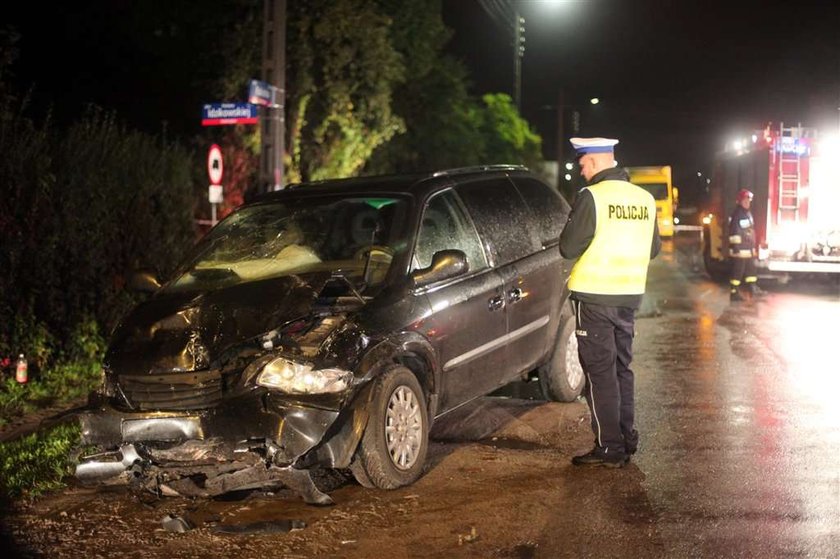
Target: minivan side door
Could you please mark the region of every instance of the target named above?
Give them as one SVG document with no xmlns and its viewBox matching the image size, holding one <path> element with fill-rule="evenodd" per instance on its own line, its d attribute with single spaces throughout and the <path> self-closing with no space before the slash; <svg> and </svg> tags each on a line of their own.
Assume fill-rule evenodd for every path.
<svg viewBox="0 0 840 559">
<path fill-rule="evenodd" d="M 560 326 L 560 311 L 568 296 L 567 282 L 571 267 L 571 262 L 563 259 L 559 252 L 559 238 L 570 212 L 570 206 L 558 192 L 536 178 L 524 176 L 515 176 L 511 178 L 529 210 L 539 247 L 539 251 L 517 264 L 517 271 L 526 277 L 535 278 L 537 284 L 545 288 L 539 302 L 546 307 L 538 312 L 550 312 L 551 318 L 546 332 L 548 336 L 549 352 L 556 339 L 556 334 Z M 519 364 L 521 371 L 528 370 L 538 363 L 527 359 Z"/>
<path fill-rule="evenodd" d="M 488 374 L 486 380 L 491 389 L 508 382 L 517 376 L 532 369 L 546 356 L 557 326 L 560 295 L 562 288 L 562 277 L 559 252 L 546 250 L 542 245 L 535 216 L 511 181 L 505 177 L 483 179 L 459 185 L 456 190 L 475 219 L 481 235 L 491 243 L 494 265 L 504 281 L 507 320 L 506 369 L 502 376 Z"/>
<path fill-rule="evenodd" d="M 423 210 L 412 260 L 412 270 L 428 268 L 435 252 L 447 249 L 458 249 L 466 253 L 469 269 L 465 275 L 422 287 L 431 311 L 418 328 L 430 341 L 437 352 L 441 368 L 440 413 L 444 412 L 484 393 L 475 381 L 486 371 L 504 367 L 504 352 L 503 341 L 506 330 L 503 283 L 497 272 L 490 267 L 480 238 L 473 223 L 452 190 L 446 190 L 431 197 Z"/>
</svg>

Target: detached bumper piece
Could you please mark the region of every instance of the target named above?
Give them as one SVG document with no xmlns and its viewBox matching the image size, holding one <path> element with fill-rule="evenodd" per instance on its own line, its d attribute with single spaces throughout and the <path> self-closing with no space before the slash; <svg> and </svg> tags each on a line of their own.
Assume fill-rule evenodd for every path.
<svg viewBox="0 0 840 559">
<path fill-rule="evenodd" d="M 189 441 L 173 448 L 155 449 L 138 444 L 124 444 L 118 450 L 85 457 L 76 467 L 76 476 L 81 482 L 101 484 L 130 484 L 155 493 L 170 496 L 211 497 L 238 490 L 279 488 L 285 486 L 299 494 L 307 503 L 317 505 L 331 505 L 334 501 L 316 487 L 308 471 L 288 466 L 280 467 L 271 463 L 264 451 L 271 443 L 260 447 L 230 449 L 224 442 L 217 441 Z"/>
</svg>

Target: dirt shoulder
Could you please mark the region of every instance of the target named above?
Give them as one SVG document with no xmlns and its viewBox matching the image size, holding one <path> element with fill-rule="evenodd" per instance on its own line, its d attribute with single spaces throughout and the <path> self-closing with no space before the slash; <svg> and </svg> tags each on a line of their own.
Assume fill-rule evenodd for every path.
<svg viewBox="0 0 840 559">
<path fill-rule="evenodd" d="M 653 528 L 653 516 L 642 489 L 643 474 L 633 465 L 621 470 L 580 470 L 569 465 L 570 455 L 592 444 L 584 403 L 560 404 L 514 398 L 489 397 L 461 408 L 436 423 L 426 474 L 414 485 L 395 491 L 366 490 L 344 476 L 331 475 L 320 480 L 337 504 L 326 508 L 311 507 L 292 494 L 253 494 L 242 500 L 139 499 L 123 488 L 103 490 L 75 487 L 14 509 L 6 519 L 6 531 L 18 555 L 44 555 L 52 557 L 224 557 L 254 555 L 289 557 L 522 557 L 595 556 L 618 556 L 633 548 L 636 556 L 662 551 Z M 161 520 L 168 515 L 186 519 L 195 528 L 180 534 L 164 530 Z M 220 527 L 251 528 L 258 522 L 256 534 L 220 534 Z M 604 531 L 610 531 L 610 539 L 595 545 Z M 291 523 L 304 528 L 285 532 Z"/>
</svg>

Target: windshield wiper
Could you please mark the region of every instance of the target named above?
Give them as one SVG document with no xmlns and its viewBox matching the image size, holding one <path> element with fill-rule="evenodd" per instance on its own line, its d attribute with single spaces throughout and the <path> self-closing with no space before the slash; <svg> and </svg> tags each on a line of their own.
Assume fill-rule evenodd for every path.
<svg viewBox="0 0 840 559">
<path fill-rule="evenodd" d="M 200 268 L 189 271 L 189 273 L 196 278 L 200 280 L 219 280 L 240 277 L 230 268 Z"/>
<path fill-rule="evenodd" d="M 331 273 L 331 279 L 340 279 L 347 285 L 351 292 L 361 303 L 366 304 L 366 300 L 364 298 L 357 289 L 353 282 L 346 276 L 342 270 L 336 270 Z"/>
</svg>

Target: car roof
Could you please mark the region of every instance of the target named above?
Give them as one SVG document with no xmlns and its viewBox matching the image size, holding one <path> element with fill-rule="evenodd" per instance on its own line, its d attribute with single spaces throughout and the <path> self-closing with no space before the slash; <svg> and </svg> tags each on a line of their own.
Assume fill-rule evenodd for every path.
<svg viewBox="0 0 840 559">
<path fill-rule="evenodd" d="M 330 195 L 337 194 L 345 195 L 364 194 L 406 194 L 422 198 L 429 193 L 454 183 L 458 179 L 473 176 L 504 176 L 510 174 L 521 175 L 530 173 L 526 167 L 517 165 L 485 165 L 444 170 L 426 173 L 369 176 L 291 184 L 284 190 L 265 193 L 255 198 L 252 202 L 259 203 L 283 200 L 290 197 L 297 197 L 302 194 L 306 196 Z"/>
</svg>

